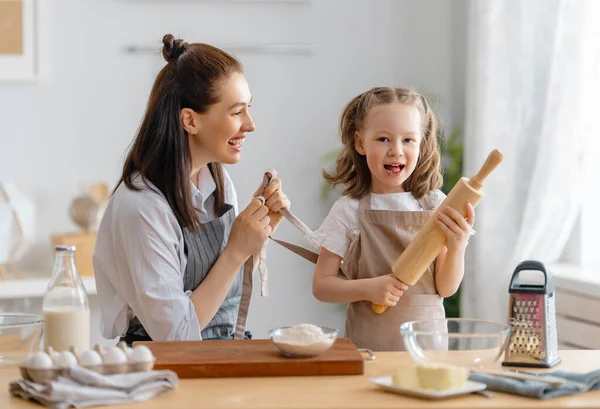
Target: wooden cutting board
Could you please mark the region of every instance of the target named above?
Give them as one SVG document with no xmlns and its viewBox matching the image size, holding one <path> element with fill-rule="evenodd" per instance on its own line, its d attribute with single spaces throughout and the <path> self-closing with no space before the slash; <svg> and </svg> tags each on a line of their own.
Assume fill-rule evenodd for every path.
<svg viewBox="0 0 600 409">
<path fill-rule="evenodd" d="M 135 342 L 133 346 L 143 344 L 148 346 L 156 358 L 154 370 L 168 369 L 177 373 L 180 378 L 289 376 L 324 375 L 359 375 L 364 373 L 364 360 L 353 343 L 348 338 L 338 338 L 329 350 L 320 356 L 309 358 L 289 358 L 280 354 L 270 339 L 246 340 L 220 340 L 198 341 L 158 342 Z"/>
</svg>

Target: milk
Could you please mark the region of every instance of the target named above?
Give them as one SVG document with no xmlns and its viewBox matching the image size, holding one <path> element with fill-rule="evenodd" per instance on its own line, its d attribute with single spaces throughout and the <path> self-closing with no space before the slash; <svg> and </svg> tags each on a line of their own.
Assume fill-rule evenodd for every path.
<svg viewBox="0 0 600 409">
<path fill-rule="evenodd" d="M 56 351 L 68 350 L 72 346 L 81 351 L 90 349 L 90 311 L 81 307 L 63 306 L 58 306 L 43 309 L 44 328 L 43 332 L 44 336 L 44 347 L 50 346 Z"/>
</svg>

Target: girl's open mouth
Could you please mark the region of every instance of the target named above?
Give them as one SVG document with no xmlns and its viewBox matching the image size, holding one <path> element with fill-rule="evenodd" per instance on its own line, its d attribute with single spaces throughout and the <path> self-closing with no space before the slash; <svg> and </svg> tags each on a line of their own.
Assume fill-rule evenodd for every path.
<svg viewBox="0 0 600 409">
<path fill-rule="evenodd" d="M 405 166 L 404 164 L 398 164 L 384 164 L 384 168 L 385 168 L 387 173 L 392 176 L 400 174 L 402 170 L 403 170 Z"/>
</svg>

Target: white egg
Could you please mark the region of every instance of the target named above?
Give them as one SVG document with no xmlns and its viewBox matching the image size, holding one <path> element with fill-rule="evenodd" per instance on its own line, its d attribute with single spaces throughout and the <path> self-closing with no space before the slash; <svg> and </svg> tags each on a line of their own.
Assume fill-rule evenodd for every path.
<svg viewBox="0 0 600 409">
<path fill-rule="evenodd" d="M 55 363 L 60 355 L 61 354 L 56 351 L 52 350 L 51 349 L 48 353 L 48 354 L 54 362 Z"/>
<path fill-rule="evenodd" d="M 102 363 L 102 359 L 100 355 L 94 350 L 87 350 L 85 351 L 84 351 L 80 354 L 79 358 L 81 365 L 86 366 L 92 366 L 101 365 Z"/>
<path fill-rule="evenodd" d="M 133 352 L 131 356 L 134 361 L 137 362 L 149 362 L 155 359 L 151 351 L 147 346 L 143 345 L 137 345 L 133 350 Z"/>
<path fill-rule="evenodd" d="M 130 359 L 133 353 L 133 348 L 129 347 L 126 347 L 125 350 L 126 354 Z"/>
<path fill-rule="evenodd" d="M 115 347 L 107 349 L 103 356 L 104 362 L 107 364 L 118 364 L 127 362 L 127 356 L 122 349 Z"/>
<path fill-rule="evenodd" d="M 60 368 L 64 368 L 71 367 L 77 365 L 77 360 L 74 354 L 69 351 L 64 351 L 60 353 L 54 361 L 55 365 Z"/>
<path fill-rule="evenodd" d="M 49 355 L 41 351 L 36 353 L 30 358 L 28 362 L 29 368 L 40 369 L 48 369 L 53 367 L 53 362 Z"/>
</svg>

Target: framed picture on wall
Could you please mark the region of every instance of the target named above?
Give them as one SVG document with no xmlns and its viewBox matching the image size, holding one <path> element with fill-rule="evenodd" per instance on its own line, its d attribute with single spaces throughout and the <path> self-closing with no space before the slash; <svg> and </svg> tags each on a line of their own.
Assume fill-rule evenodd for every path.
<svg viewBox="0 0 600 409">
<path fill-rule="evenodd" d="M 38 55 L 36 11 L 36 0 L 0 0 L 0 81 L 31 81 L 36 79 L 38 70 Z"/>
</svg>

